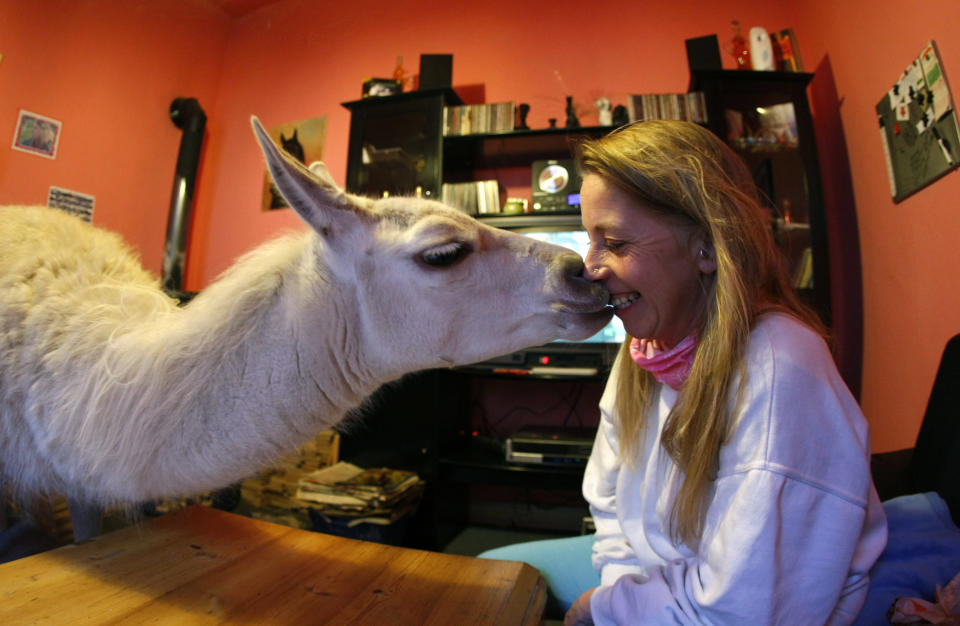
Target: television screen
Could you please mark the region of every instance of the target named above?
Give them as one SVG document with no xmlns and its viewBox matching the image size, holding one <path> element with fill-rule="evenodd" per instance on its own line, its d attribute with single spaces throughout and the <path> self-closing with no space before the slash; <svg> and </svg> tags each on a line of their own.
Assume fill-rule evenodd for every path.
<svg viewBox="0 0 960 626">
<path fill-rule="evenodd" d="M 532 238 L 569 248 L 585 259 L 589 246 L 589 238 L 586 231 L 581 228 L 561 227 L 552 227 L 544 228 L 531 227 L 516 229 L 516 232 Z M 604 328 L 584 342 L 599 343 L 622 343 L 625 338 L 625 332 L 622 322 L 618 317 L 614 316 Z"/>
</svg>

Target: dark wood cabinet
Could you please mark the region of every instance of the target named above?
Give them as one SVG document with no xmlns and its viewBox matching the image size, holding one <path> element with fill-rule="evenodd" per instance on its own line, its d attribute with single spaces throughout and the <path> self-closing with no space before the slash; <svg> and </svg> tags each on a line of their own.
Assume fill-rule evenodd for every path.
<svg viewBox="0 0 960 626">
<path fill-rule="evenodd" d="M 862 318 L 858 236 L 855 232 L 828 232 L 828 225 L 844 221 L 827 219 L 815 136 L 806 90 L 812 74 L 744 71 L 703 71 L 692 74 L 691 89 L 704 92 L 709 117 L 708 128 L 730 144 L 749 166 L 771 215 L 771 228 L 787 259 L 795 287 L 830 327 L 840 291 L 848 301 L 842 304 Z M 519 467 L 507 464 L 495 438 L 475 437 L 471 418 L 478 373 L 445 370 L 415 374 L 387 387 L 362 411 L 363 417 L 344 428 L 343 457 L 361 465 L 383 465 L 414 470 L 427 480 L 428 489 L 408 544 L 435 550 L 443 545 L 442 523 L 466 521 L 473 485 L 522 489 L 551 486 L 579 497 L 582 468 Z M 443 137 L 443 107 L 461 102 L 449 89 L 343 103 L 352 113 L 346 188 L 351 192 L 378 197 L 384 194 L 416 194 L 439 199 L 443 182 L 466 182 L 495 176 L 501 183 L 501 191 L 530 186 L 532 162 L 539 160 L 571 158 L 572 144 L 579 136 L 600 137 L 612 127 L 561 128 Z M 857 271 L 831 273 L 830 238 L 839 238 Z M 599 398 L 604 380 L 536 381 L 531 377 L 525 390 L 547 383 L 558 386 L 544 393 L 559 394 L 560 385 L 589 385 Z M 858 352 L 854 361 L 839 366 L 851 389 L 859 389 L 860 359 Z M 575 210 L 559 216 L 541 212 L 522 216 L 524 220 L 578 220 Z M 835 342 L 859 345 L 849 333 L 863 331 L 846 327 L 833 329 Z M 491 225 L 506 226 L 513 216 L 483 215 Z M 853 206 L 834 209 L 853 211 Z"/>
<path fill-rule="evenodd" d="M 704 92 L 708 114 L 708 128 L 729 144 L 747 163 L 761 192 L 762 200 L 769 209 L 775 237 L 785 256 L 794 286 L 803 299 L 816 310 L 830 330 L 837 347 L 836 354 L 845 356 L 838 366 L 849 387 L 856 394 L 860 387 L 861 357 L 858 348 L 862 331 L 862 287 L 860 277 L 859 237 L 855 227 L 843 229 L 841 225 L 857 224 L 855 220 L 827 214 L 812 115 L 806 89 L 814 75 L 807 73 L 731 70 L 693 71 L 689 89 Z M 830 207 L 835 212 L 854 211 L 852 206 Z M 834 324 L 838 311 L 843 311 L 843 324 Z M 830 250 L 843 250 L 842 258 L 831 257 Z"/>
<path fill-rule="evenodd" d="M 347 165 L 347 190 L 358 194 L 377 197 L 387 194 L 404 195 L 422 194 L 427 197 L 438 197 L 442 181 L 443 107 L 462 102 L 455 92 L 449 89 L 416 91 L 388 97 L 372 97 L 342 104 L 351 111 L 351 123 Z"/>
</svg>

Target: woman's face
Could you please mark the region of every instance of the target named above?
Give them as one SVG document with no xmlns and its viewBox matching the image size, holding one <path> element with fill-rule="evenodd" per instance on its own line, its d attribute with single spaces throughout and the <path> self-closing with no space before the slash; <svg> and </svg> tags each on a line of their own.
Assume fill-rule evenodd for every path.
<svg viewBox="0 0 960 626">
<path fill-rule="evenodd" d="M 586 277 L 602 282 L 611 294 L 611 301 L 626 330 L 634 337 L 658 340 L 663 349 L 671 348 L 698 327 L 705 313 L 710 283 L 717 268 L 713 251 L 695 226 L 676 223 L 656 213 L 649 204 L 635 199 L 594 173 L 584 177 L 581 192 L 582 219 L 591 241 L 586 261 Z"/>
</svg>

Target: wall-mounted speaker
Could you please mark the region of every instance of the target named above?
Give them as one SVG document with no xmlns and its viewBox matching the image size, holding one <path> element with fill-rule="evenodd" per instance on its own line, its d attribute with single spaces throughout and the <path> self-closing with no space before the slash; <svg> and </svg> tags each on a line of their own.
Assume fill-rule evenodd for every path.
<svg viewBox="0 0 960 626">
<path fill-rule="evenodd" d="M 717 34 L 705 36 L 686 40 L 686 46 L 689 70 L 692 72 L 696 71 L 713 70 L 722 70 L 722 65 Z"/>
<path fill-rule="evenodd" d="M 452 84 L 452 54 L 421 54 L 420 59 L 419 90 L 438 89 L 443 89 L 450 88 Z"/>
</svg>

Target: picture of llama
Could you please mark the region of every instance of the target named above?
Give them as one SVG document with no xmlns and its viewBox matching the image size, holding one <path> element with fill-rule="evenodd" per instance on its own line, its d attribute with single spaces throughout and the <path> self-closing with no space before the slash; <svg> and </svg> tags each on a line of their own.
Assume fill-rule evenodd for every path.
<svg viewBox="0 0 960 626">
<path fill-rule="evenodd" d="M 381 385 L 417 370 L 468 364 L 559 338 L 581 340 L 600 330 L 611 318 L 606 289 L 583 278 L 583 260 L 570 250 L 490 227 L 434 200 L 400 197 L 373 200 L 341 191 L 321 164 L 310 169 L 277 148 L 255 117 L 252 125 L 277 188 L 309 228 L 256 247 L 183 307 L 161 291 L 158 278 L 147 272 L 120 238 L 63 212 L 40 207 L 0 207 L 0 480 L 19 494 L 60 493 L 68 497 L 76 541 L 98 534 L 100 511 L 108 506 L 192 495 L 223 487 L 253 474 L 336 422 Z"/>
</svg>

